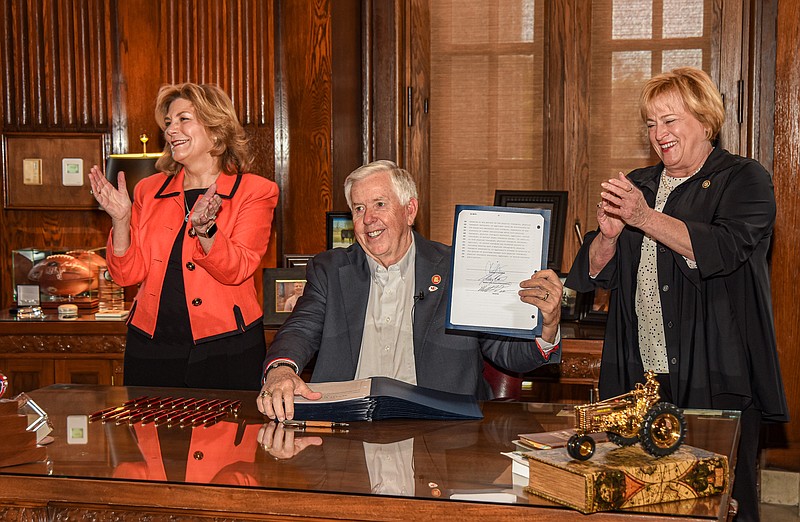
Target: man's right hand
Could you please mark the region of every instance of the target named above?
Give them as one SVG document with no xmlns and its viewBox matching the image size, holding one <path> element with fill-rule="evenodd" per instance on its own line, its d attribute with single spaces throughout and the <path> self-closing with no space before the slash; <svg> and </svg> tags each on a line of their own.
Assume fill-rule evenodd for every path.
<svg viewBox="0 0 800 522">
<path fill-rule="evenodd" d="M 280 366 L 270 370 L 267 374 L 265 382 L 257 399 L 257 404 L 259 411 L 271 419 L 281 421 L 294 418 L 294 396 L 299 395 L 310 400 L 317 400 L 323 397 L 321 393 L 312 391 L 307 385 L 290 367 Z"/>
</svg>

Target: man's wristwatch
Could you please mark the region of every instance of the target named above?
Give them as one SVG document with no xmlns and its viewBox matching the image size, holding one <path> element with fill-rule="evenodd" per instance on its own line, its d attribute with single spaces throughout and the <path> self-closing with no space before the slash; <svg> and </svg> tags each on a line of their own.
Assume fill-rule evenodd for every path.
<svg viewBox="0 0 800 522">
<path fill-rule="evenodd" d="M 204 232 L 196 228 L 194 230 L 197 236 L 204 238 L 211 238 L 216 234 L 217 230 L 217 226 L 216 222 L 212 222 L 206 229 Z"/>
</svg>

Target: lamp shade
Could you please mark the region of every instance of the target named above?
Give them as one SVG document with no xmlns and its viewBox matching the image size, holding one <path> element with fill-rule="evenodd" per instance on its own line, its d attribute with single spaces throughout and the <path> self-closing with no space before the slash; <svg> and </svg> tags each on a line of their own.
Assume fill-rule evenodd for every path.
<svg viewBox="0 0 800 522">
<path fill-rule="evenodd" d="M 105 172 L 107 180 L 117 188 L 117 183 L 118 173 L 121 171 L 125 173 L 125 179 L 130 198 L 133 200 L 133 193 L 135 185 L 144 178 L 158 172 L 155 166 L 156 162 L 162 155 L 162 153 L 143 153 L 139 154 L 113 154 L 108 156 Z"/>
</svg>

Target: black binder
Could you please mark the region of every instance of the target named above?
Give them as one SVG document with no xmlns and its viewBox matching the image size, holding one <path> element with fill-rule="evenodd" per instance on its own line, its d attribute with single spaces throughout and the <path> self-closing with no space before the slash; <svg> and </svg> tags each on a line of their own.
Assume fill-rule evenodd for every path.
<svg viewBox="0 0 800 522">
<path fill-rule="evenodd" d="M 482 419 L 483 415 L 474 396 L 451 393 L 417 386 L 386 377 L 374 377 L 363 381 L 369 381 L 368 391 L 343 400 L 326 401 L 324 388 L 332 383 L 308 383 L 313 390 L 323 392 L 323 399 L 316 401 L 305 400 L 299 397 L 295 399 L 295 420 L 323 420 L 335 422 L 369 421 L 393 418 L 404 418 L 446 420 L 471 419 Z"/>
</svg>

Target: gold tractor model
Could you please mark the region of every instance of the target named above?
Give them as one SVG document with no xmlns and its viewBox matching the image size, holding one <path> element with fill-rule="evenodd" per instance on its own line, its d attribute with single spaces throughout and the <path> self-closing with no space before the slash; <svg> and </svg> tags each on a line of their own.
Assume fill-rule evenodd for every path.
<svg viewBox="0 0 800 522">
<path fill-rule="evenodd" d="M 573 459 L 584 461 L 591 458 L 595 450 L 595 441 L 589 434 L 606 431 L 610 441 L 620 446 L 629 446 L 639 442 L 645 451 L 656 457 L 668 456 L 678 449 L 684 440 L 686 433 L 686 422 L 682 412 L 673 404 L 666 402 L 659 402 L 659 385 L 652 370 L 645 373 L 646 383 L 637 383 L 635 389 L 625 394 L 594 403 L 577 406 L 575 410 L 576 419 L 575 434 L 570 437 L 567 447 L 568 453 Z"/>
</svg>

